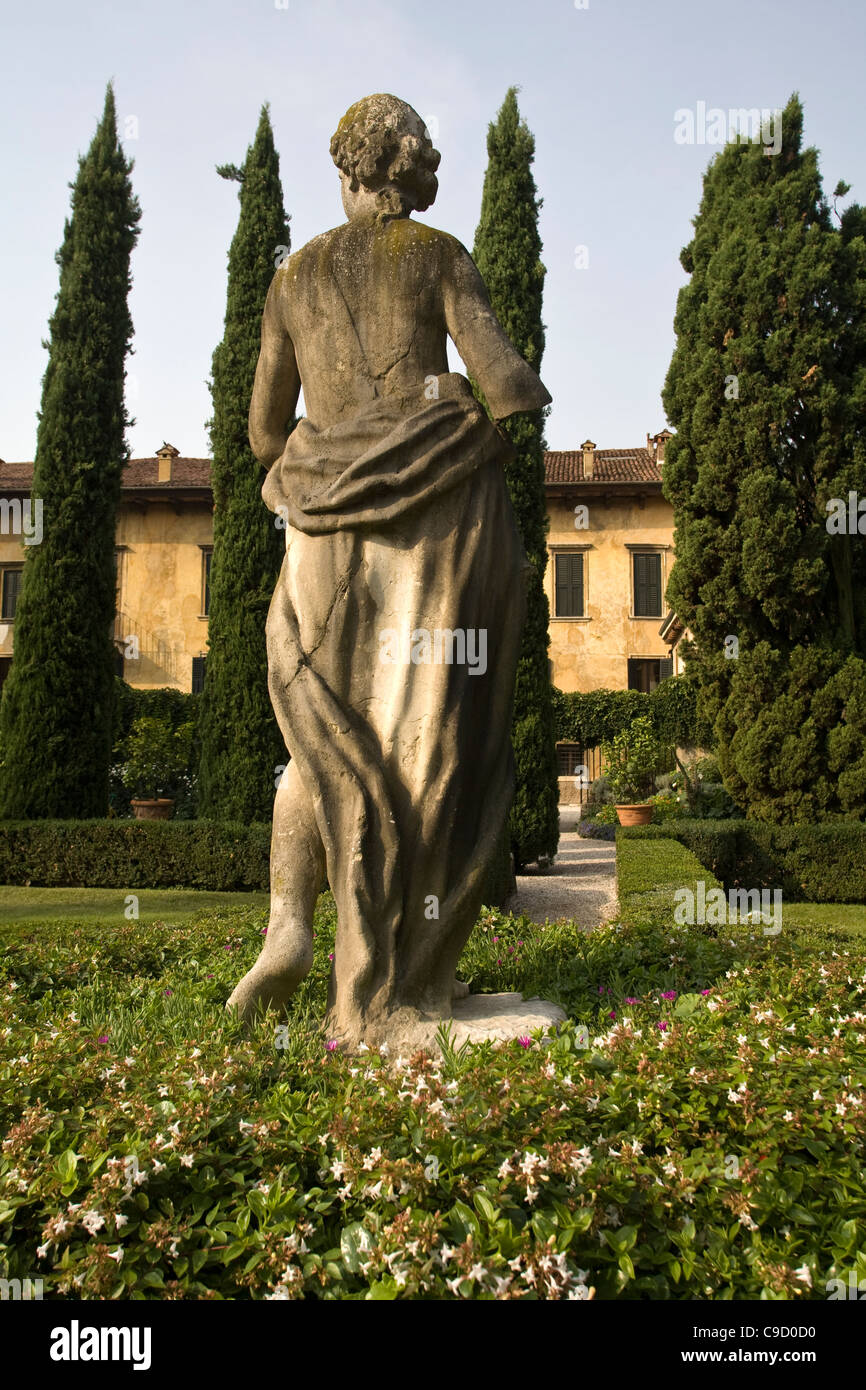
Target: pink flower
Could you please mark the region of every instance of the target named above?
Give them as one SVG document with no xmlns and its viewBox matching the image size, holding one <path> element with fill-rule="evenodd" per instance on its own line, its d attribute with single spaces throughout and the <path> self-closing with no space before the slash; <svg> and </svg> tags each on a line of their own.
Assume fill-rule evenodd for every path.
<svg viewBox="0 0 866 1390">
<path fill-rule="evenodd" d="M 508 951 L 509 954 L 514 954 L 514 947 L 509 946 Z"/>
<path fill-rule="evenodd" d="M 331 961 L 335 960 L 334 959 L 334 953 L 329 953 L 328 959 Z"/>
<path fill-rule="evenodd" d="M 517 1038 L 519 1045 L 525 1049 L 531 1047 L 531 1037 L 524 1035 Z"/>
<path fill-rule="evenodd" d="M 705 996 L 711 993 L 711 989 L 708 988 L 700 991 L 701 995 Z"/>
<path fill-rule="evenodd" d="M 494 944 L 498 943 L 500 937 L 496 936 L 492 936 L 492 941 Z"/>
<path fill-rule="evenodd" d="M 104 1034 L 99 1037 L 97 1041 L 101 1045 L 107 1044 L 109 1040 L 108 1034 Z"/>
<path fill-rule="evenodd" d="M 640 998 L 631 996 L 626 996 L 624 1000 L 625 1004 L 635 1004 L 641 1001 L 638 999 Z"/>
<path fill-rule="evenodd" d="M 617 1011 L 613 1010 L 609 1012 L 607 1016 L 612 1019 L 616 1019 L 616 1012 Z"/>
<path fill-rule="evenodd" d="M 677 996 L 677 992 L 674 990 L 670 990 L 668 991 L 663 991 L 661 994 L 661 998 L 668 1000 L 675 999 Z"/>
<path fill-rule="evenodd" d="M 329 1039 L 326 1044 L 326 1049 L 328 1052 L 332 1052 L 336 1050 L 338 1046 L 338 1042 L 334 1039 Z"/>
<path fill-rule="evenodd" d="M 268 931 L 268 927 L 264 927 L 261 931 L 261 933 L 259 934 L 266 935 Z"/>
<path fill-rule="evenodd" d="M 668 1024 L 664 1021 L 660 1021 L 657 1025 L 658 1029 L 663 1032 L 666 1032 L 668 1028 Z"/>
<path fill-rule="evenodd" d="M 170 988 L 166 988 L 163 992 L 166 997 L 170 997 L 173 993 L 173 990 Z"/>
<path fill-rule="evenodd" d="M 498 958 L 497 961 L 497 965 L 501 965 L 502 963 L 501 958 Z"/>
</svg>

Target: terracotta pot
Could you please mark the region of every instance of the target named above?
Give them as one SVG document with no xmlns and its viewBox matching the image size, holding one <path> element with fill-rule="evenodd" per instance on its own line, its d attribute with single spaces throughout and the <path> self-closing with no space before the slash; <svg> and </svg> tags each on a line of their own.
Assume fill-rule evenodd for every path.
<svg viewBox="0 0 866 1390">
<path fill-rule="evenodd" d="M 624 804 L 615 806 L 620 824 L 625 826 L 650 824 L 654 807 L 650 804 Z"/>
<path fill-rule="evenodd" d="M 135 818 L 145 820 L 166 820 L 171 817 L 174 806 L 174 799 L 168 798 L 161 798 L 157 799 L 132 799 L 130 804 Z"/>
</svg>

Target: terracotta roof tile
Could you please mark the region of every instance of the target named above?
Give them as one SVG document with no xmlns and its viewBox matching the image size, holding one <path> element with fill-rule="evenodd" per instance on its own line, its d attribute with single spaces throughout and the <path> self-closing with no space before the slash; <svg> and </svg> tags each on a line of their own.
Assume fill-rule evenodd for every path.
<svg viewBox="0 0 866 1390">
<path fill-rule="evenodd" d="M 594 471 L 592 480 L 584 480 L 582 450 L 564 451 L 547 451 L 544 456 L 545 468 L 545 481 L 547 485 L 580 483 L 584 481 L 599 482 L 645 482 L 660 483 L 662 478 L 661 468 L 652 458 L 647 449 L 641 447 L 630 449 L 596 449 L 594 455 Z"/>
<path fill-rule="evenodd" d="M 161 483 L 157 482 L 159 461 L 156 457 L 127 460 L 124 468 L 122 486 L 123 492 L 142 489 L 188 489 L 192 488 L 211 489 L 211 459 L 184 458 L 177 456 L 171 460 L 171 481 Z M 0 462 L 0 493 L 5 488 L 30 490 L 33 482 L 33 462 L 15 463 Z"/>
</svg>

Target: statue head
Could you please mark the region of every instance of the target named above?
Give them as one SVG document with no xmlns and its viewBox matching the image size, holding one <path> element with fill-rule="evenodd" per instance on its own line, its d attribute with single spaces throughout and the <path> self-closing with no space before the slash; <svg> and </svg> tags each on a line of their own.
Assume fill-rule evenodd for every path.
<svg viewBox="0 0 866 1390">
<path fill-rule="evenodd" d="M 341 174 L 344 184 L 344 205 L 349 214 L 349 201 L 345 196 L 363 191 L 374 196 L 365 200 L 381 216 L 407 216 L 413 211 L 424 211 L 434 200 L 439 185 L 435 173 L 441 157 L 433 145 L 422 119 L 411 106 L 390 94 L 374 94 L 354 103 L 343 116 L 330 143 L 330 153 Z"/>
</svg>

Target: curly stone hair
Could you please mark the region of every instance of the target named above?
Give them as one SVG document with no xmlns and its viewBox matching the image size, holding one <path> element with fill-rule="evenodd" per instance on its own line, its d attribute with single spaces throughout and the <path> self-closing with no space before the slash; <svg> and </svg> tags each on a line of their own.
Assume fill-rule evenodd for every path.
<svg viewBox="0 0 866 1390">
<path fill-rule="evenodd" d="M 440 161 L 441 155 L 434 147 L 422 119 L 411 106 L 390 94 L 374 94 L 354 103 L 343 116 L 330 143 L 330 153 L 339 170 L 349 178 L 352 192 L 361 186 L 376 193 L 381 216 L 404 216 L 413 211 L 424 211 L 434 200 L 439 186 L 435 173 Z"/>
</svg>

